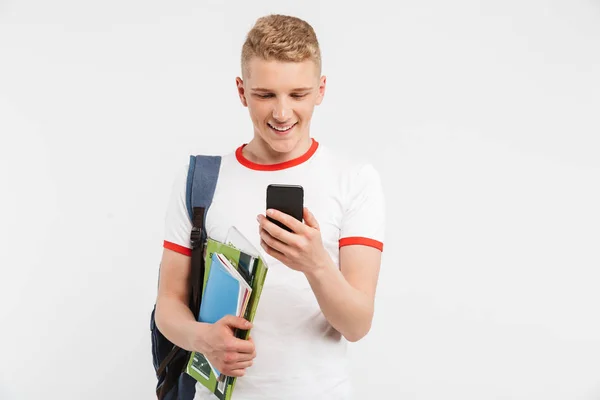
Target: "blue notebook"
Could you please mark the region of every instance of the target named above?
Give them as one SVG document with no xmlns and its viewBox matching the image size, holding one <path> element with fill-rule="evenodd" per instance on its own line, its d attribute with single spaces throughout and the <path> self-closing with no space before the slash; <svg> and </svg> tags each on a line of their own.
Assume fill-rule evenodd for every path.
<svg viewBox="0 0 600 400">
<path fill-rule="evenodd" d="M 217 253 L 212 253 L 212 260 L 206 285 L 203 295 L 199 313 L 199 322 L 215 323 L 227 315 L 232 315 L 237 316 L 244 311 L 245 301 L 244 295 L 247 290 L 251 291 L 251 289 L 233 266 L 225 264 L 228 262 L 224 256 Z M 220 373 L 211 363 L 211 367 L 218 378 Z"/>
</svg>

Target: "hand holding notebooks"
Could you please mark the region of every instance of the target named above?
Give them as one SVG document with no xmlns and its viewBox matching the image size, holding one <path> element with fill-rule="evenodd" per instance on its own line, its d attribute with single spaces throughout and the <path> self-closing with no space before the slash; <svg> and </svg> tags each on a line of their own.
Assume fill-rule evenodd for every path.
<svg viewBox="0 0 600 400">
<path fill-rule="evenodd" d="M 252 291 L 251 287 L 223 254 L 212 253 L 212 262 L 202 300 L 199 316 L 199 322 L 215 323 L 227 315 L 243 316 L 246 310 L 246 306 Z M 220 378 L 221 373 L 207 360 L 217 378 Z"/>
</svg>

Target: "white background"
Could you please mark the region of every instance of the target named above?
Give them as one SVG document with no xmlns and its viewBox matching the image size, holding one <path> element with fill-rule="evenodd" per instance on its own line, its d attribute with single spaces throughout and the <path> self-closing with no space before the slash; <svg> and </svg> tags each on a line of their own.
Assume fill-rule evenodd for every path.
<svg viewBox="0 0 600 400">
<path fill-rule="evenodd" d="M 271 12 L 294 14 L 312 23 L 321 42 L 328 91 L 313 120 L 313 136 L 323 143 L 372 160 L 382 176 L 388 203 L 388 230 L 373 329 L 365 339 L 350 346 L 357 399 L 479 400 L 486 399 L 554 400 L 600 399 L 600 2 L 588 0 L 433 1 L 369 2 L 363 4 L 267 1 L 255 2 L 105 0 L 101 2 L 0 0 L 0 399 L 153 399 L 155 381 L 151 362 L 149 316 L 155 299 L 158 265 L 162 250 L 164 213 L 173 177 L 190 153 L 226 153 L 252 138 L 250 119 L 236 96 L 235 83 L 243 38 L 258 17 Z"/>
</svg>

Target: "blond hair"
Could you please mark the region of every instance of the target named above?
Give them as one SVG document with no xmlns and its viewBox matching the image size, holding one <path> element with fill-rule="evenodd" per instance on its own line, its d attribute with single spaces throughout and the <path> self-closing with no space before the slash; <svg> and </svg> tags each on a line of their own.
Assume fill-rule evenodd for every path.
<svg viewBox="0 0 600 400">
<path fill-rule="evenodd" d="M 273 60 L 287 62 L 300 62 L 311 59 L 316 65 L 320 76 L 321 70 L 321 60 L 320 47 L 314 30 L 310 24 L 299 18 L 285 15 L 271 14 L 258 19 L 253 27 L 248 33 L 242 48 L 241 63 L 242 73 L 246 73 L 248 62 L 255 56 L 267 61 Z"/>
</svg>

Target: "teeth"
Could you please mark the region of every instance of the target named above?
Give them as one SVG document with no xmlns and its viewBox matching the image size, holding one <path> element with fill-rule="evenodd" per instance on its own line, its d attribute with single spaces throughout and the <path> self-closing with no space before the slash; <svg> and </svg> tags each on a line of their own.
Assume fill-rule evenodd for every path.
<svg viewBox="0 0 600 400">
<path fill-rule="evenodd" d="M 293 124 L 289 126 L 281 128 L 277 127 L 274 126 L 269 124 L 272 128 L 278 131 L 286 131 L 292 127 L 293 125 Z"/>
</svg>

